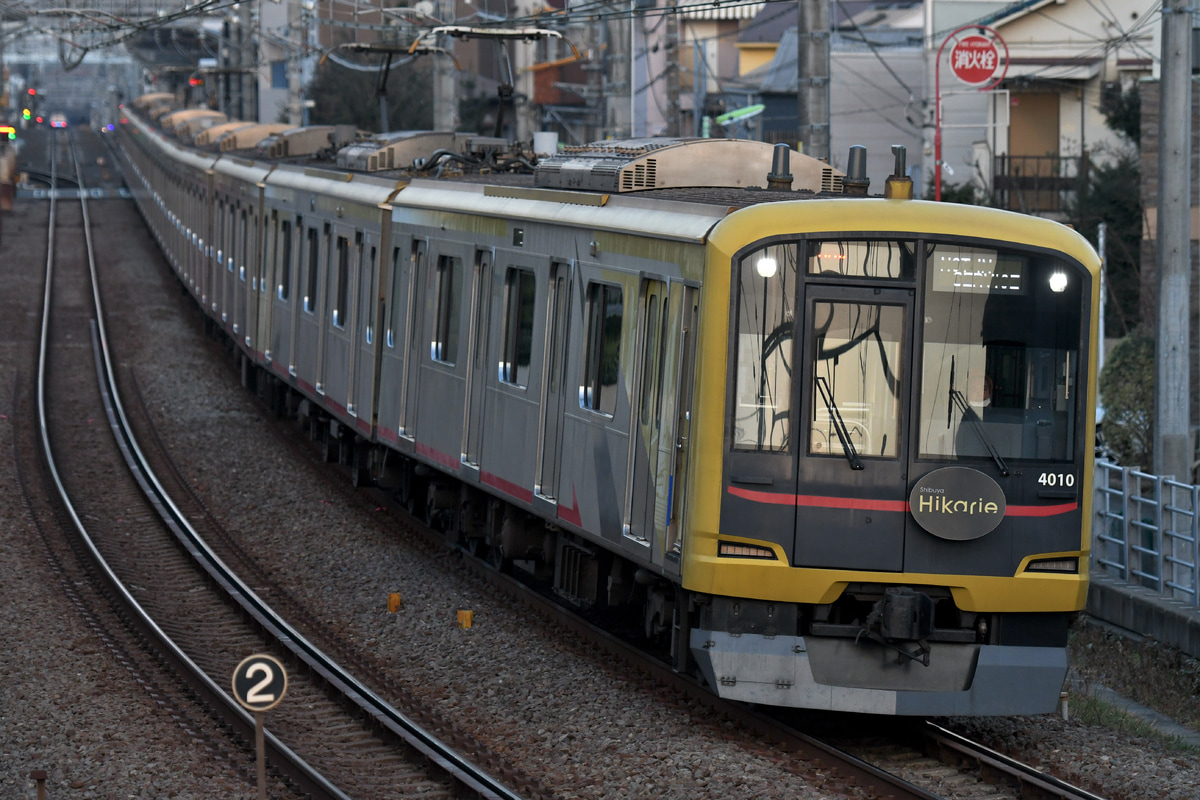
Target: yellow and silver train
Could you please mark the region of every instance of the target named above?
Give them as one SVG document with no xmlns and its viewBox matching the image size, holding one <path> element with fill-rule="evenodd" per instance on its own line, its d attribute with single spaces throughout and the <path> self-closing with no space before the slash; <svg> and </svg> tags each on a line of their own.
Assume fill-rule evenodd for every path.
<svg viewBox="0 0 1200 800">
<path fill-rule="evenodd" d="M 570 148 L 528 170 L 533 155 L 484 136 L 417 134 L 349 138 L 340 130 L 286 129 L 251 145 L 197 144 L 168 136 L 145 109 L 129 108 L 117 136 L 130 187 L 177 274 L 210 319 L 236 346 L 246 382 L 282 412 L 301 419 L 358 481 L 389 486 L 411 509 L 502 568 L 531 572 L 577 606 L 628 613 L 666 646 L 677 668 L 696 672 L 722 697 L 769 705 L 904 715 L 1027 714 L 1054 710 L 1067 672 L 1067 626 L 1087 595 L 1099 260 L 1084 238 L 1057 223 L 999 210 L 915 201 L 900 163 L 884 197 L 867 197 L 864 178 L 762 143 L 726 140 L 637 140 Z"/>
</svg>

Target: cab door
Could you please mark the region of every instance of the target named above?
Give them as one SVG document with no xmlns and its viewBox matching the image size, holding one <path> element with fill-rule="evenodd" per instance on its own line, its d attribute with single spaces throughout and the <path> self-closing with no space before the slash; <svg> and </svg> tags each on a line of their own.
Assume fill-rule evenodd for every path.
<svg viewBox="0 0 1200 800">
<path fill-rule="evenodd" d="M 799 408 L 796 483 L 794 564 L 798 566 L 891 571 L 903 570 L 907 499 L 907 447 L 904 410 L 908 401 L 913 299 L 912 290 L 813 284 L 806 286 L 799 342 L 804 342 L 796 402 Z"/>
</svg>

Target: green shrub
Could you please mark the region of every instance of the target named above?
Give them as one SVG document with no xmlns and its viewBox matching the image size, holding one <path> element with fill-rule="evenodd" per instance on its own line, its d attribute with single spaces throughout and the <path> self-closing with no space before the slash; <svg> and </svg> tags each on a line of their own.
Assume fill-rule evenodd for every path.
<svg viewBox="0 0 1200 800">
<path fill-rule="evenodd" d="M 1122 465 L 1150 468 L 1152 464 L 1155 361 L 1155 341 L 1140 328 L 1113 345 L 1100 375 L 1098 388 L 1105 414 L 1102 426 L 1104 442 Z"/>
</svg>

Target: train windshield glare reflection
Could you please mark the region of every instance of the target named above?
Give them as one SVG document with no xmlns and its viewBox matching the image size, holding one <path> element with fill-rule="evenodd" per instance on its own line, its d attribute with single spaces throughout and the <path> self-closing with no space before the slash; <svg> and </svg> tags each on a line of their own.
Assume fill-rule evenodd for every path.
<svg viewBox="0 0 1200 800">
<path fill-rule="evenodd" d="M 740 288 L 737 313 L 736 350 L 737 367 L 733 429 L 733 447 L 738 450 L 785 451 L 789 448 L 792 389 L 794 305 L 797 271 L 797 248 L 795 243 L 765 247 L 743 259 L 739 271 Z"/>
<path fill-rule="evenodd" d="M 817 302 L 813 304 L 811 339 L 814 347 L 811 433 L 808 450 L 811 455 L 823 455 L 855 453 L 862 456 L 894 457 L 898 454 L 901 411 L 901 383 L 899 376 L 904 328 L 904 309 L 900 306 L 863 303 Z M 815 382 L 822 382 L 828 393 L 828 402 L 823 401 Z"/>
<path fill-rule="evenodd" d="M 1074 274 L 1061 261 L 1045 256 L 941 244 L 931 248 L 927 257 L 923 342 L 923 365 L 919 445 L 922 457 L 989 458 L 989 443 L 1002 458 L 1067 461 L 1074 457 L 1077 431 L 1077 388 L 1083 281 L 1060 277 Z M 967 403 L 954 403 L 956 392 Z"/>
</svg>

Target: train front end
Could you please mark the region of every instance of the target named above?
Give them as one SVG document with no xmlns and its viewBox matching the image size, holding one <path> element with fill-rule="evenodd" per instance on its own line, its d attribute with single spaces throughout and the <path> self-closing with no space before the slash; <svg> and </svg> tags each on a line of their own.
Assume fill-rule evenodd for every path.
<svg viewBox="0 0 1200 800">
<path fill-rule="evenodd" d="M 683 585 L 696 601 L 689 647 L 704 676 L 722 697 L 770 705 L 901 715 L 984 715 L 1040 713 L 1055 710 L 1066 674 L 1068 625 L 1086 600 L 1092 486 L 1098 257 L 1082 237 L 1057 223 L 997 210 L 915 201 L 847 198 L 759 204 L 732 214 L 713 231 L 703 300 L 690 505 L 684 544 Z"/>
</svg>

